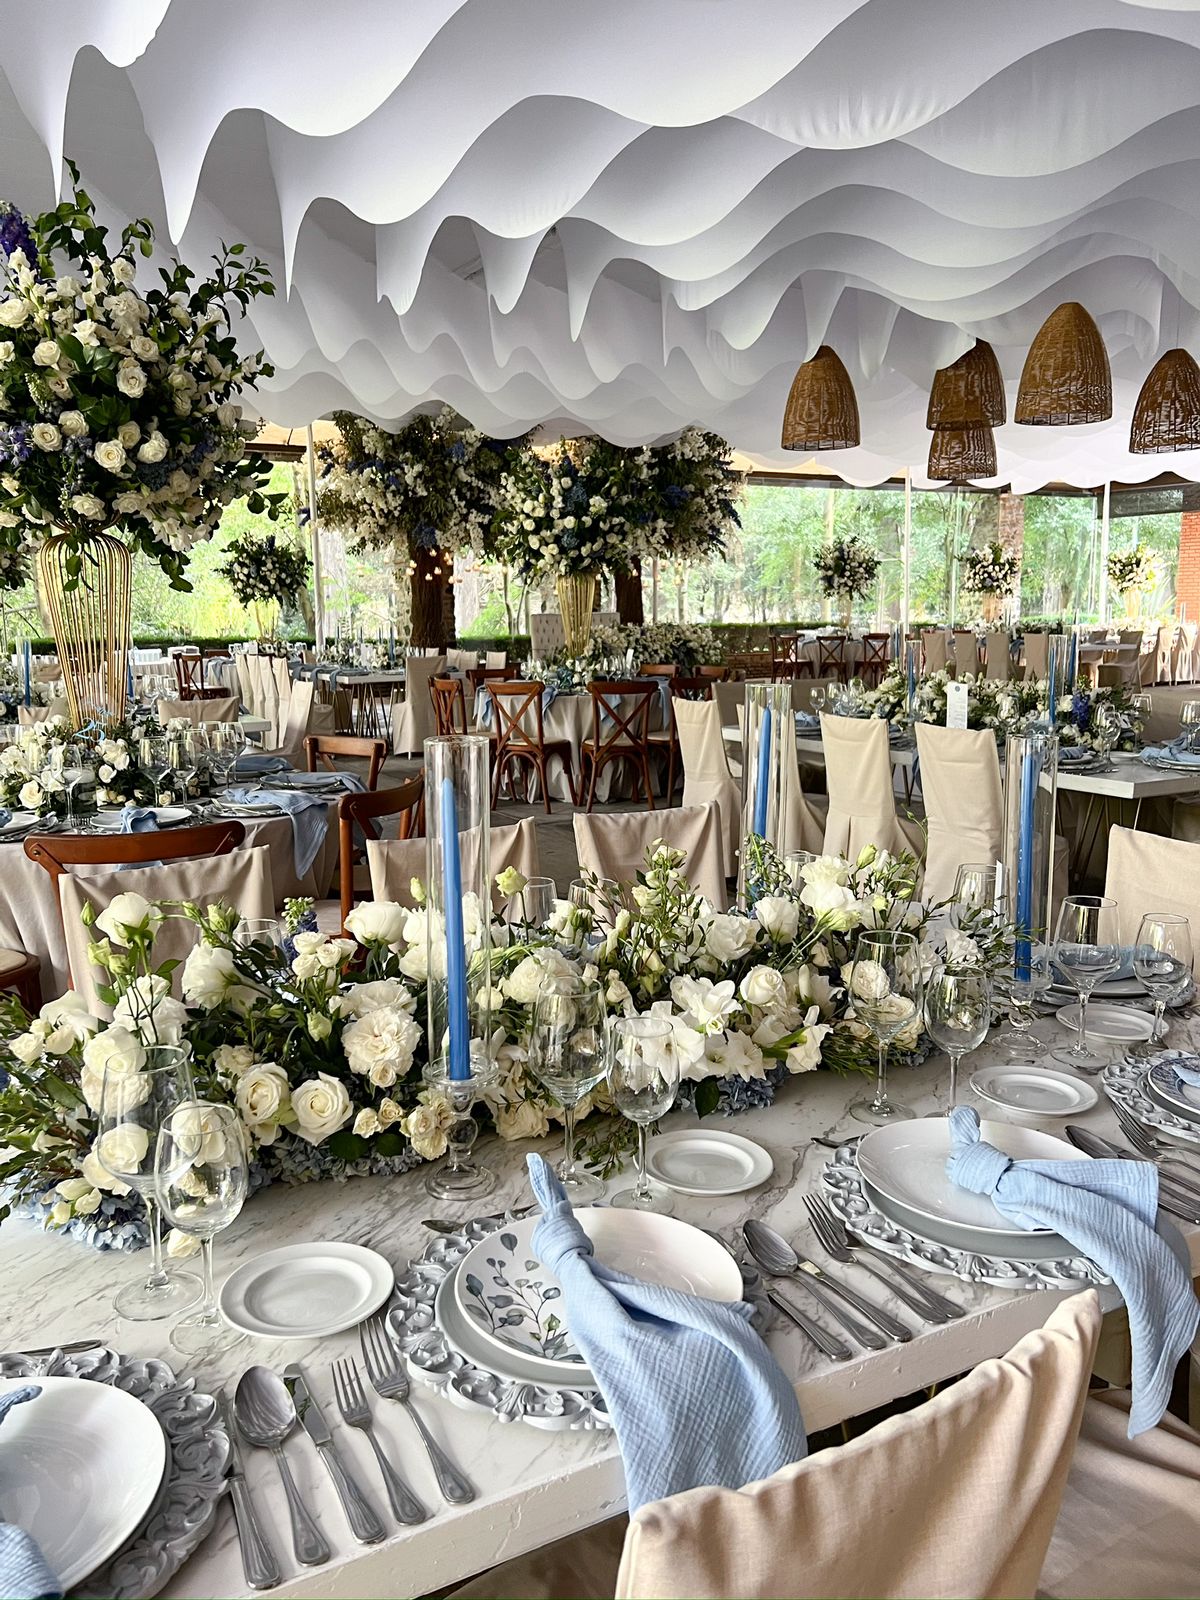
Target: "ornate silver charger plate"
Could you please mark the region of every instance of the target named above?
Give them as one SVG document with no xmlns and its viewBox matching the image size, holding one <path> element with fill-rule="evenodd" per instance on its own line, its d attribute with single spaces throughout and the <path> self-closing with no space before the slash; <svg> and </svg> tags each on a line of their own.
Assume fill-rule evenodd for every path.
<svg viewBox="0 0 1200 1600">
<path fill-rule="evenodd" d="M 212 1396 L 196 1390 L 194 1380 L 179 1379 L 165 1361 L 133 1359 L 104 1348 L 66 1355 L 57 1350 L 50 1357 L 32 1358 L 16 1354 L 0 1354 L 0 1378 L 59 1376 L 105 1383 L 129 1393 L 149 1407 L 161 1425 L 167 1442 L 168 1464 L 159 1493 L 139 1530 L 118 1554 L 72 1591 L 72 1595 L 107 1597 L 111 1600 L 147 1600 L 158 1593 L 209 1533 L 223 1492 L 230 1447 Z"/>
<path fill-rule="evenodd" d="M 918 1268 L 1003 1287 L 1031 1287 L 1064 1288 L 1086 1284 L 1105 1285 L 1111 1280 L 1089 1260 L 1081 1256 L 1017 1262 L 983 1255 L 926 1240 L 895 1223 L 874 1207 L 863 1192 L 855 1151 L 844 1149 L 834 1152 L 822 1173 L 831 1206 L 850 1232 L 870 1241 L 873 1246 Z"/>
<path fill-rule="evenodd" d="M 1148 1065 L 1157 1057 L 1137 1061 L 1121 1060 L 1106 1066 L 1100 1080 L 1107 1096 L 1128 1111 L 1139 1122 L 1155 1132 L 1160 1132 L 1184 1145 L 1200 1148 L 1200 1125 L 1175 1115 L 1148 1097 L 1143 1084 Z"/>
</svg>

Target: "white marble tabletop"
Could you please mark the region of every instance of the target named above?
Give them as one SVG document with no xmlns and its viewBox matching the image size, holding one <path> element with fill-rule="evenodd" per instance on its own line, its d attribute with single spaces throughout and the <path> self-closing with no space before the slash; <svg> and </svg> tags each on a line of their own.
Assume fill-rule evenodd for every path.
<svg viewBox="0 0 1200 1600">
<path fill-rule="evenodd" d="M 552 1433 L 467 1412 L 413 1385 L 422 1415 L 479 1488 L 477 1501 L 456 1511 L 443 1503 L 410 1422 L 394 1404 L 376 1406 L 380 1434 L 433 1514 L 423 1526 L 391 1529 L 386 1542 L 369 1548 L 353 1543 L 323 1468 L 307 1438 L 295 1435 L 286 1446 L 293 1470 L 335 1553 L 327 1565 L 304 1570 L 293 1559 L 284 1500 L 274 1464 L 264 1452 L 245 1450 L 248 1481 L 284 1571 L 280 1596 L 421 1596 L 623 1510 L 623 1477 L 615 1443 L 609 1433 Z M 0 1230 L 0 1275 L 5 1286 L 2 1345 L 12 1349 L 93 1335 L 130 1354 L 163 1357 L 204 1384 L 232 1386 L 246 1366 L 302 1361 L 343 1450 L 381 1511 L 387 1508 L 369 1446 L 338 1421 L 329 1369 L 334 1356 L 359 1354 L 351 1332 L 314 1343 L 279 1343 L 239 1336 L 230 1347 L 191 1365 L 170 1351 L 166 1325 L 117 1321 L 110 1307 L 114 1288 L 146 1267 L 146 1256 L 105 1255 L 11 1219 Z M 836 1365 L 821 1355 L 785 1320 L 770 1326 L 768 1342 L 796 1384 L 807 1426 L 812 1433 L 954 1375 L 1003 1350 L 1049 1315 L 1050 1291 L 998 1289 L 939 1276 L 931 1281 L 968 1309 L 966 1317 L 947 1326 L 918 1328 L 912 1341 Z M 466 1216 L 428 1198 L 419 1171 L 396 1178 L 273 1188 L 256 1195 L 216 1246 L 218 1282 L 243 1261 L 285 1242 L 337 1239 L 371 1245 L 401 1270 L 431 1237 L 420 1225 L 425 1216 Z M 860 1083 L 818 1071 L 787 1083 L 774 1107 L 718 1123 L 761 1142 L 775 1159 L 771 1182 L 746 1195 L 711 1200 L 677 1197 L 678 1217 L 723 1231 L 730 1240 L 749 1215 L 766 1218 L 789 1238 L 815 1252 L 801 1196 L 816 1186 L 828 1152 L 810 1142 L 814 1135 L 846 1136 L 863 1130 L 845 1112 Z M 232 1518 L 226 1504 L 211 1535 L 164 1592 L 181 1597 L 247 1595 Z M 922 1115 L 946 1106 L 946 1060 L 936 1056 L 914 1071 L 894 1074 L 893 1091 Z M 554 1145 L 481 1143 L 503 1182 L 481 1210 L 529 1200 L 522 1160 L 526 1150 Z M 862 1292 L 916 1328 L 915 1318 L 857 1267 L 837 1268 Z M 1078 1120 L 1115 1137 L 1115 1121 L 1105 1100 Z M 832 1330 L 828 1316 L 790 1284 L 782 1291 Z M 1200 1040 L 1200 1022 L 1174 1024 L 1171 1041 Z M 987 1047 L 966 1062 L 962 1081 L 997 1054 Z M 1051 1043 L 1065 1037 L 1053 1019 L 1041 1019 L 1037 1032 Z M 1200 1229 L 1187 1229 L 1195 1267 L 1200 1268 Z M 675 1113 L 667 1125 L 685 1126 L 691 1114 Z M 1103 1292 L 1107 1307 L 1117 1303 L 1112 1289 Z"/>
<path fill-rule="evenodd" d="M 1116 799 L 1140 800 L 1200 792 L 1200 766 L 1193 772 L 1158 769 L 1143 762 L 1137 754 L 1117 752 L 1112 755 L 1113 772 L 1075 773 L 1060 763 L 1057 774 L 1057 786 L 1060 791 L 1084 793 Z"/>
</svg>

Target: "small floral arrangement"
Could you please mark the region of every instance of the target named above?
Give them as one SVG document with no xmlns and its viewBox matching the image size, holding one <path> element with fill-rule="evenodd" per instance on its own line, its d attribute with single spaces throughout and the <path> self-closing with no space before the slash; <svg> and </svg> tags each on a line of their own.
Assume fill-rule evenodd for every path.
<svg viewBox="0 0 1200 1600">
<path fill-rule="evenodd" d="M 1045 720 L 1047 688 L 1046 680 L 995 680 L 966 673 L 954 679 L 943 669 L 917 679 L 911 710 L 908 703 L 907 680 L 903 670 L 893 669 L 882 678 L 878 686 L 865 692 L 858 703 L 864 715 L 883 717 L 904 727 L 919 722 L 945 725 L 948 682 L 964 683 L 968 690 L 968 726 L 973 729 L 990 729 L 1000 736 L 1023 732 Z M 1096 712 L 1101 705 L 1111 706 L 1124 725 L 1120 743 L 1131 747 L 1135 743 L 1128 689 L 1122 685 L 1093 688 L 1081 686 L 1059 695 L 1056 708 L 1056 730 L 1061 745 L 1097 748 L 1104 740 L 1097 737 Z"/>
<path fill-rule="evenodd" d="M 161 566 L 175 588 L 190 588 L 183 574 L 191 546 L 212 536 L 227 505 L 244 497 L 251 511 L 277 517 L 284 497 L 263 493 L 270 466 L 245 446 L 258 427 L 243 421 L 238 396 L 274 370 L 258 355 L 239 357 L 233 320 L 254 298 L 275 292 L 266 264 L 237 244 L 222 248 L 210 276 L 200 279 L 178 260 L 158 271 L 162 286 L 139 291 L 135 255 L 153 255 L 153 227 L 145 218 L 125 225 L 115 252 L 70 162 L 74 196 L 30 221 L 9 204 L 0 216 L 0 250 L 5 260 L 0 302 L 0 535 L 0 584 L 23 581 L 28 553 L 57 527 L 80 545 L 96 531 L 113 528 Z"/>
<path fill-rule="evenodd" d="M 878 575 L 880 559 L 873 549 L 858 534 L 834 538 L 815 553 L 814 562 L 821 593 L 829 597 L 840 597 L 846 600 L 858 599 L 868 594 Z"/>
<path fill-rule="evenodd" d="M 348 635 L 341 635 L 326 646 L 322 659 L 325 663 L 350 668 L 378 669 L 386 665 L 387 655 L 386 647 L 374 640 L 354 639 Z"/>
<path fill-rule="evenodd" d="M 1161 568 L 1156 556 L 1145 545 L 1139 544 L 1129 550 L 1110 552 L 1106 569 L 1109 582 L 1116 593 L 1124 598 L 1152 592 L 1161 579 Z"/>
<path fill-rule="evenodd" d="M 647 664 L 673 663 L 684 676 L 694 672 L 699 666 L 719 664 L 723 650 L 713 630 L 696 624 L 658 623 L 645 625 L 619 624 L 592 627 L 586 652 L 581 656 L 569 658 L 564 650 L 544 660 L 529 660 L 522 666 L 522 676 L 554 684 L 558 693 L 583 693 L 594 679 L 625 678 Z"/>
<path fill-rule="evenodd" d="M 983 547 L 969 551 L 959 557 L 960 579 L 964 592 L 983 597 L 1008 595 L 1013 591 L 1020 573 L 1020 559 L 997 541 Z"/>
<path fill-rule="evenodd" d="M 61 770 L 69 750 L 83 767 L 94 771 L 96 804 L 152 803 L 153 786 L 136 765 L 133 732 L 127 726 L 108 731 L 90 728 L 77 733 L 65 718 L 54 718 L 22 728 L 17 738 L 0 749 L 0 804 L 10 810 L 20 809 L 43 815 L 64 813 L 67 797 Z"/>
<path fill-rule="evenodd" d="M 217 570 L 229 583 L 237 600 L 243 605 L 293 602 L 307 585 L 310 567 L 308 556 L 291 541 L 269 534 L 259 536 L 247 535 L 231 544 L 228 549 L 228 560 Z"/>
</svg>

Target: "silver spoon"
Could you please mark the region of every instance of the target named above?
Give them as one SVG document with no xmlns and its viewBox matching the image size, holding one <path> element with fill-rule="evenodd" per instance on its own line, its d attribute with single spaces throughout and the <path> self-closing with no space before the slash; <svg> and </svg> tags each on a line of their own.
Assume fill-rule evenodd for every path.
<svg viewBox="0 0 1200 1600">
<path fill-rule="evenodd" d="M 886 1337 L 906 1343 L 912 1336 L 911 1331 L 896 1319 L 839 1282 L 809 1260 L 802 1262 L 790 1244 L 770 1226 L 756 1219 L 750 1219 L 743 1225 L 743 1233 L 752 1254 L 762 1269 L 770 1276 L 791 1276 L 801 1280 L 810 1293 L 824 1304 L 848 1332 L 867 1348 L 878 1350 L 888 1347 Z M 833 1296 L 850 1305 L 874 1326 L 868 1327 L 849 1315 Z"/>
<path fill-rule="evenodd" d="M 253 1366 L 245 1372 L 237 1385 L 234 1406 L 237 1423 L 245 1439 L 253 1446 L 269 1449 L 275 1458 L 289 1507 L 294 1549 L 297 1560 L 304 1565 L 319 1564 L 330 1560 L 331 1550 L 303 1502 L 293 1480 L 282 1445 L 297 1424 L 297 1415 L 293 1401 L 281 1379 L 267 1367 Z"/>
</svg>

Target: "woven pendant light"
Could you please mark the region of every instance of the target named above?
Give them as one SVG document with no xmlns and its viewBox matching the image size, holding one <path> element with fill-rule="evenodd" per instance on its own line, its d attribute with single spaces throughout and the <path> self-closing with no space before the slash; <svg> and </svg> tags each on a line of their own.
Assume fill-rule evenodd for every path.
<svg viewBox="0 0 1200 1600">
<path fill-rule="evenodd" d="M 785 449 L 808 452 L 851 448 L 860 444 L 860 422 L 856 397 L 850 377 L 843 363 L 830 346 L 822 345 L 811 359 L 800 366 L 793 381 L 785 409 L 780 446 Z"/>
<path fill-rule="evenodd" d="M 1112 414 L 1111 374 L 1107 354 L 1097 326 L 1082 305 L 1071 301 L 1058 306 L 1043 323 L 1027 353 L 1018 390 L 1014 419 L 1017 423 L 1031 425 L 1068 425 L 1108 420 Z"/>
<path fill-rule="evenodd" d="M 1131 453 L 1161 453 L 1200 448 L 1200 367 L 1184 349 L 1175 348 L 1162 355 L 1145 380 L 1134 408 L 1129 447 Z"/>
<path fill-rule="evenodd" d="M 987 423 L 973 427 L 936 429 L 932 436 L 926 475 L 932 480 L 954 482 L 997 476 L 997 460 L 994 433 Z"/>
<path fill-rule="evenodd" d="M 1006 402 L 1002 376 L 992 346 L 978 339 L 973 347 L 949 366 L 936 370 L 930 393 L 926 424 L 928 429 L 977 427 L 985 423 L 991 426 L 1000 426 L 1006 421 Z"/>
</svg>

